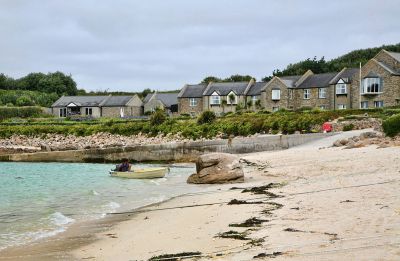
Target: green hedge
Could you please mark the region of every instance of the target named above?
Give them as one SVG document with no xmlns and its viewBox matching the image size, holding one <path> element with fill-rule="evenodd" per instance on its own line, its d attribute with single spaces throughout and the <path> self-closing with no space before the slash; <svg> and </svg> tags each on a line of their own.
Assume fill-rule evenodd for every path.
<svg viewBox="0 0 400 261">
<path fill-rule="evenodd" d="M 37 117 L 43 114 L 41 107 L 29 106 L 27 107 L 0 107 L 0 120 L 4 120 L 5 119 L 18 117 L 23 118 L 33 117 Z"/>
<path fill-rule="evenodd" d="M 400 114 L 397 114 L 390 117 L 386 120 L 383 122 L 382 126 L 385 133 L 387 135 L 391 137 L 395 136 L 400 133 Z"/>
</svg>

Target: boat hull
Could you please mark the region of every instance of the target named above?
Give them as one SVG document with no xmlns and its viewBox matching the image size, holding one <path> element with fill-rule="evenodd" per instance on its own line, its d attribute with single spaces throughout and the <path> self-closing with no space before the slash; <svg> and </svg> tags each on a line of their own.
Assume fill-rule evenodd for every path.
<svg viewBox="0 0 400 261">
<path fill-rule="evenodd" d="M 123 172 L 115 171 L 110 171 L 110 175 L 113 177 L 117 177 L 133 179 L 146 179 L 161 178 L 165 176 L 168 170 L 168 168 L 162 167 L 159 168 L 135 169 L 134 171 Z"/>
</svg>

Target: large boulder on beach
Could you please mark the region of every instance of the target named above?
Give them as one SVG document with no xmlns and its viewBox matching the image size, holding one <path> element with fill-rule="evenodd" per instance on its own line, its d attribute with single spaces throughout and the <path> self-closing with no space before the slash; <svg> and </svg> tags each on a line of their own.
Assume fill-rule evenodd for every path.
<svg viewBox="0 0 400 261">
<path fill-rule="evenodd" d="M 197 184 L 216 184 L 229 183 L 244 182 L 244 173 L 238 157 L 234 155 L 225 153 L 211 153 L 209 154 L 205 154 L 199 157 L 196 163 L 196 173 L 189 176 L 187 182 Z"/>
</svg>

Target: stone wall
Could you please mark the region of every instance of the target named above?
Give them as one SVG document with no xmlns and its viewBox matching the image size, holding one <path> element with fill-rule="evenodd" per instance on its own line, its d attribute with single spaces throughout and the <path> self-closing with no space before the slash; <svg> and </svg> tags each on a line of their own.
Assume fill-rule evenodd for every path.
<svg viewBox="0 0 400 261">
<path fill-rule="evenodd" d="M 203 98 L 193 98 L 197 100 L 197 106 L 192 107 L 191 105 L 190 107 L 190 98 L 178 98 L 178 102 L 179 114 L 191 114 L 196 115 L 200 114 L 203 110 Z"/>
<path fill-rule="evenodd" d="M 361 101 L 368 101 L 368 108 L 374 108 L 374 101 L 383 101 L 385 107 L 399 105 L 400 103 L 400 76 L 393 75 L 381 67 L 379 64 L 372 60 L 370 60 L 362 67 L 362 71 L 361 76 L 362 79 L 370 73 L 378 74 L 383 80 L 383 92 L 379 94 L 367 95 L 361 95 Z M 355 77 L 351 85 L 352 98 L 351 100 L 352 108 L 360 108 L 360 82 L 358 77 Z"/>
<path fill-rule="evenodd" d="M 261 135 L 252 137 L 221 140 L 182 142 L 148 145 L 143 145 L 124 147 L 66 151 L 57 151 L 6 155 L 0 156 L 0 161 L 16 161 L 39 162 L 117 162 L 124 158 L 136 161 L 195 161 L 199 155 L 212 152 L 221 152 L 237 154 L 286 149 L 294 146 L 299 145 L 333 135 L 335 133 L 316 133 L 313 134 L 275 135 Z"/>
<path fill-rule="evenodd" d="M 303 107 L 320 108 L 320 106 L 325 106 L 327 110 L 328 109 L 332 109 L 331 102 L 331 95 L 333 94 L 332 90 L 332 86 L 328 86 L 330 87 L 325 87 L 326 91 L 326 98 L 319 98 L 319 88 L 307 88 L 311 90 L 311 94 L 309 99 L 304 99 L 304 89 L 295 89 L 294 92 L 296 93 L 295 97 L 296 101 L 295 104 L 294 109 L 299 109 Z"/>
<path fill-rule="evenodd" d="M 275 78 L 274 77 L 273 82 L 269 83 L 267 87 L 262 93 L 262 103 L 265 109 L 269 111 L 273 111 L 273 108 L 276 107 L 280 109 L 288 109 L 288 89 L 279 79 Z M 272 100 L 272 90 L 280 90 L 280 99 L 278 100 Z"/>
<path fill-rule="evenodd" d="M 102 110 L 102 116 L 105 117 L 120 117 L 120 112 L 121 108 L 123 108 L 125 117 L 132 116 L 138 116 L 142 115 L 142 109 L 141 107 L 127 106 L 125 107 L 103 107 Z"/>
<path fill-rule="evenodd" d="M 381 50 L 374 58 L 379 61 L 382 62 L 392 68 L 398 70 L 400 70 L 400 63 L 386 52 L 387 51 Z"/>
</svg>

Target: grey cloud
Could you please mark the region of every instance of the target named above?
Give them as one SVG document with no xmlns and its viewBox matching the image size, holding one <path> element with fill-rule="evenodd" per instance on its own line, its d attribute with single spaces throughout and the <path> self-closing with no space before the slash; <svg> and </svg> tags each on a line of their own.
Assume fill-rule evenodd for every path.
<svg viewBox="0 0 400 261">
<path fill-rule="evenodd" d="M 355 49 L 399 42 L 398 15 L 399 4 L 397 0 L 333 1 L 306 0 L 302 1 L 283 0 L 279 1 L 253 0 L 204 0 L 200 1 L 164 0 L 135 1 L 123 0 L 106 1 L 92 0 L 74 0 L 70 1 L 54 0 L 31 1 L 27 0 L 0 0 L 0 58 L 0 71 L 16 78 L 33 71 L 45 72 L 58 70 L 72 74 L 80 87 L 89 90 L 103 89 L 133 91 L 139 91 L 145 88 L 160 89 L 177 89 L 186 83 L 194 83 L 209 75 L 224 77 L 237 73 L 250 74 L 258 78 L 268 75 L 276 68 L 281 68 L 289 63 L 317 55 L 329 59 Z"/>
</svg>

